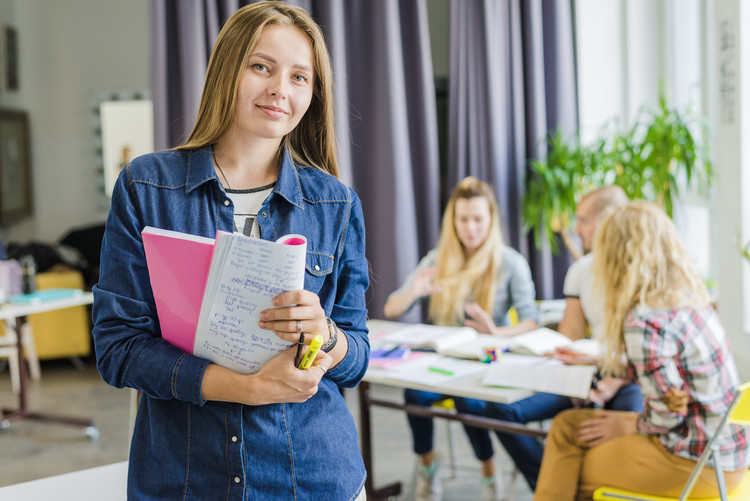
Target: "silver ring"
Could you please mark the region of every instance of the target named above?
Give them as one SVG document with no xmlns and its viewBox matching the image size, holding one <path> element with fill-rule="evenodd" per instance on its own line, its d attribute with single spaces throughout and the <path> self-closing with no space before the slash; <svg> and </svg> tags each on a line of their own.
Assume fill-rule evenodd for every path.
<svg viewBox="0 0 750 501">
<path fill-rule="evenodd" d="M 322 369 L 324 376 L 327 371 L 327 369 L 320 365 L 316 364 L 314 365 L 312 365 L 312 367 Z"/>
<path fill-rule="evenodd" d="M 297 320 L 296 323 L 296 332 L 298 333 L 302 332 L 302 322 L 301 320 Z"/>
</svg>

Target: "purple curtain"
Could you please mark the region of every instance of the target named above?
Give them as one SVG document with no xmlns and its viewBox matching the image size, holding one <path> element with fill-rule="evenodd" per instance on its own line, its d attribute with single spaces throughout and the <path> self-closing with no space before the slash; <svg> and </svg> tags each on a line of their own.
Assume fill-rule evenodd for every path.
<svg viewBox="0 0 750 501">
<path fill-rule="evenodd" d="M 528 158 L 542 158 L 546 154 L 544 139 L 549 132 L 559 128 L 569 134 L 577 129 L 574 47 L 571 5 L 569 0 L 511 0 L 499 2 L 494 0 L 451 0 L 451 61 L 449 87 L 448 180 L 446 195 L 459 180 L 468 175 L 473 175 L 493 185 L 500 205 L 505 236 L 508 244 L 524 253 L 529 261 L 539 298 L 562 297 L 562 280 L 570 260 L 568 255 L 552 256 L 548 246 L 537 252 L 530 235 L 524 234 L 520 209 Z"/>
<path fill-rule="evenodd" d="M 368 293 L 370 316 L 379 318 L 387 295 L 398 286 L 419 260 L 436 242 L 439 229 L 439 166 L 435 99 L 425 0 L 299 0 L 290 2 L 307 9 L 323 29 L 333 61 L 336 90 L 337 130 L 342 178 L 356 189 L 362 201 L 367 228 L 367 255 L 371 268 L 372 285 Z M 242 5 L 252 2 L 204 0 L 152 0 L 152 93 L 154 101 L 156 149 L 178 145 L 188 136 L 195 119 L 209 53 L 222 21 Z M 420 311 L 416 308 L 404 320 L 420 320 Z"/>
</svg>

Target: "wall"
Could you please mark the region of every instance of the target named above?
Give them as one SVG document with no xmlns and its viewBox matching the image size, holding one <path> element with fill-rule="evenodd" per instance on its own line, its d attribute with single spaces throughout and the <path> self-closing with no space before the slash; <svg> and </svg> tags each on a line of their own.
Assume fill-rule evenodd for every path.
<svg viewBox="0 0 750 501">
<path fill-rule="evenodd" d="M 21 242 L 32 240 L 54 242 L 72 228 L 104 221 L 108 212 L 98 197 L 91 113 L 87 102 L 92 91 L 149 89 L 149 15 L 148 0 L 67 0 L 63 2 L 52 0 L 0 0 L 0 24 L 14 25 L 18 31 L 20 88 L 17 92 L 0 90 L 0 106 L 25 110 L 29 113 L 30 127 L 34 213 L 32 217 L 0 229 L 0 239 Z"/>
<path fill-rule="evenodd" d="M 710 92 L 715 107 L 714 120 L 717 138 L 717 196 L 716 207 L 717 223 L 714 237 L 718 244 L 718 276 L 721 294 L 719 305 L 719 313 L 733 343 L 733 352 L 743 380 L 750 381 L 750 264 L 742 260 L 736 246 L 737 233 L 741 232 L 742 243 L 750 241 L 750 137 L 750 61 L 750 35 L 747 28 L 750 24 L 750 6 L 746 0 L 724 0 L 715 4 L 713 10 L 708 11 L 709 21 L 715 29 L 715 35 L 710 46 L 715 58 L 710 70 L 715 80 Z"/>
<path fill-rule="evenodd" d="M 750 135 L 747 119 L 750 113 L 746 81 L 750 75 L 750 66 L 746 62 L 750 53 L 750 36 L 742 38 L 740 26 L 750 26 L 750 6 L 745 0 L 724 0 L 717 2 L 702 0 L 576 0 L 576 17 L 580 118 L 585 140 L 606 120 L 616 116 L 624 125 L 630 122 L 641 105 L 654 105 L 658 96 L 658 81 L 664 82 L 671 106 L 690 106 L 692 111 L 704 115 L 715 137 L 711 147 L 717 179 L 715 187 L 702 193 L 684 190 L 680 202 L 675 208 L 675 222 L 702 275 L 718 284 L 718 307 L 722 322 L 731 340 L 734 354 L 743 380 L 750 379 L 750 298 L 750 264 L 742 262 L 735 246 L 736 232 L 741 230 L 744 242 L 750 241 L 750 199 L 741 195 L 750 192 L 750 167 L 747 151 Z M 729 36 L 721 31 L 726 21 L 733 46 L 731 50 L 722 50 Z M 734 110 L 733 120 L 728 120 L 723 108 Z"/>
</svg>

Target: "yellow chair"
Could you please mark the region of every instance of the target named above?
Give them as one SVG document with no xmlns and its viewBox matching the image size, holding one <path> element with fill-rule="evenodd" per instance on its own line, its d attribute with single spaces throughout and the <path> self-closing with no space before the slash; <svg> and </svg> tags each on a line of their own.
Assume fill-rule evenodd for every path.
<svg viewBox="0 0 750 501">
<path fill-rule="evenodd" d="M 91 334 L 88 310 L 86 306 L 78 306 L 50 312 L 36 314 L 29 317 L 29 321 L 36 345 L 36 351 L 38 358 L 42 360 L 56 358 L 70 358 L 75 364 L 79 357 L 84 357 L 89 355 L 91 351 Z M 84 289 L 83 275 L 78 270 L 65 270 L 63 271 L 50 271 L 37 274 L 37 288 L 41 290 L 59 288 Z"/>
<path fill-rule="evenodd" d="M 714 456 L 713 444 L 726 423 L 750 426 L 750 392 L 746 391 L 750 388 L 750 381 L 740 386 L 737 394 L 726 412 L 722 421 L 715 434 L 711 436 L 703 453 L 700 457 L 681 495 L 677 498 L 647 495 L 606 487 L 599 488 L 594 493 L 594 501 L 601 501 L 627 500 L 636 501 L 690 501 L 689 495 L 708 460 L 714 457 L 715 466 L 720 497 L 706 499 L 701 497 L 702 501 L 750 500 L 750 472 L 746 471 L 741 483 L 732 493 L 727 494 L 723 476 L 723 471 L 717 456 Z"/>
</svg>

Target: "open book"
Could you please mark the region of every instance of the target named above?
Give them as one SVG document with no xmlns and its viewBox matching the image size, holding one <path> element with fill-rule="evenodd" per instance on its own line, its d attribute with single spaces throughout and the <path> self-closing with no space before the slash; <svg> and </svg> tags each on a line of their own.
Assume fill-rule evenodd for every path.
<svg viewBox="0 0 750 501">
<path fill-rule="evenodd" d="M 483 379 L 483 384 L 493 386 L 510 387 L 557 394 L 584 399 L 588 398 L 591 386 L 591 382 L 596 370 L 596 366 L 588 365 L 566 365 L 559 361 L 548 357 L 521 355 L 509 353 L 503 355 L 501 361 L 491 364 Z"/>
<path fill-rule="evenodd" d="M 469 327 L 450 327 L 421 324 L 402 324 L 390 323 L 382 325 L 396 325 L 400 327 L 390 328 L 391 332 L 378 338 L 383 343 L 403 344 L 415 348 L 425 348 L 432 349 L 440 354 L 459 358 L 474 359 L 483 359 L 486 348 L 495 348 L 502 351 L 540 355 L 552 352 L 558 347 L 566 347 L 587 354 L 598 355 L 598 342 L 589 339 L 572 341 L 566 336 L 553 330 L 543 327 L 513 337 L 507 338 L 478 333 Z M 374 324 L 371 329 L 378 329 L 378 320 L 370 320 Z"/>
<path fill-rule="evenodd" d="M 543 327 L 518 335 L 508 339 L 510 343 L 510 351 L 517 353 L 522 353 L 538 355 L 542 355 L 552 352 L 557 348 L 564 347 L 589 355 L 598 356 L 599 352 L 599 345 L 598 341 L 589 339 L 584 339 L 573 341 L 566 336 L 556 331 Z"/>
<path fill-rule="evenodd" d="M 259 312 L 271 307 L 271 299 L 282 292 L 304 288 L 306 239 L 298 235 L 287 235 L 274 242 L 249 237 L 236 233 L 218 232 L 216 240 L 168 230 L 146 227 L 142 233 L 148 269 L 163 338 L 183 350 L 239 372 L 256 373 L 267 360 L 292 345 L 270 331 L 258 328 Z"/>
<path fill-rule="evenodd" d="M 455 327 L 435 326 L 421 323 L 409 325 L 403 324 L 404 325 L 389 333 L 381 338 L 381 342 L 403 345 L 407 345 L 412 348 L 429 348 L 439 353 L 442 353 L 454 346 L 469 343 L 476 339 L 479 335 L 474 329 L 467 327 Z"/>
</svg>

